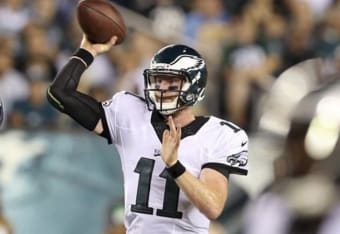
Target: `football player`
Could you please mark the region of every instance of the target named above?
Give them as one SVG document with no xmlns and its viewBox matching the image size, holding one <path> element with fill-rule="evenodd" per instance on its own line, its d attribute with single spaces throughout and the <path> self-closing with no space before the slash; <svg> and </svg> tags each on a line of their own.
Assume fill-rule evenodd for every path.
<svg viewBox="0 0 340 234">
<path fill-rule="evenodd" d="M 120 155 L 124 179 L 125 217 L 125 225 L 128 233 L 208 233 L 209 219 L 216 219 L 223 210 L 228 195 L 228 180 L 230 173 L 247 175 L 248 138 L 244 131 L 232 123 L 213 116 L 194 116 L 193 105 L 203 99 L 207 80 L 207 71 L 205 61 L 197 51 L 185 45 L 169 45 L 159 50 L 152 59 L 149 68 L 144 71 L 145 89 L 145 97 L 140 97 L 124 91 L 116 93 L 110 100 L 101 103 L 87 95 L 77 91 L 77 87 L 82 74 L 91 63 L 96 55 L 108 51 L 115 43 L 118 38 L 114 37 L 107 44 L 92 44 L 84 37 L 78 50 L 59 73 L 48 90 L 47 97 L 51 104 L 60 111 L 69 115 L 84 127 L 106 138 L 115 145 Z"/>
</svg>

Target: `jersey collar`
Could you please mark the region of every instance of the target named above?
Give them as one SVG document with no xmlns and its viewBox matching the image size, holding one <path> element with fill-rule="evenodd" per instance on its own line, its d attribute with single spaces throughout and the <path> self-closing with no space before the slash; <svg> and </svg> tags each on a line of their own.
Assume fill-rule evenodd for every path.
<svg viewBox="0 0 340 234">
<path fill-rule="evenodd" d="M 189 136 L 195 135 L 199 130 L 209 119 L 209 117 L 201 116 L 196 116 L 195 120 L 190 123 L 182 128 L 182 134 L 181 139 L 182 139 Z M 162 138 L 164 130 L 169 129 L 168 125 L 166 123 L 164 116 L 159 113 L 159 112 L 154 110 L 152 113 L 151 119 L 151 123 L 160 141 L 162 142 Z"/>
</svg>

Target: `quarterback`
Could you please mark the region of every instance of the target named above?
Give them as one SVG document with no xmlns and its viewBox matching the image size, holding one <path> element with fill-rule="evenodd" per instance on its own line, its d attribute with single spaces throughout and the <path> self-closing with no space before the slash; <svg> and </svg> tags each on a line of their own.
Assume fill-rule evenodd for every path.
<svg viewBox="0 0 340 234">
<path fill-rule="evenodd" d="M 207 80 L 207 71 L 205 61 L 197 51 L 185 45 L 169 45 L 159 50 L 151 60 L 150 67 L 144 70 L 145 96 L 141 97 L 122 91 L 115 94 L 111 99 L 101 103 L 86 94 L 77 91 L 77 87 L 82 74 L 91 63 L 96 55 L 108 51 L 115 43 L 118 38 L 114 37 L 106 44 L 92 44 L 84 37 L 78 50 L 59 73 L 47 91 L 47 97 L 50 103 L 60 111 L 70 116 L 85 128 L 96 133 L 115 145 L 120 155 L 124 181 L 125 223 L 128 234 L 156 233 L 169 234 L 198 233 L 207 234 L 210 220 L 218 217 L 224 209 L 228 193 L 228 179 L 230 174 L 247 174 L 248 150 L 248 139 L 246 133 L 236 125 L 213 116 L 194 116 L 193 105 L 203 99 Z"/>
</svg>

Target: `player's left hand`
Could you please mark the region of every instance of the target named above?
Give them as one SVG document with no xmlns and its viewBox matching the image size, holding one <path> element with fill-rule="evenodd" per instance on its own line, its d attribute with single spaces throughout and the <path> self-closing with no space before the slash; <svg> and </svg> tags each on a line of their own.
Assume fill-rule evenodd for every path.
<svg viewBox="0 0 340 234">
<path fill-rule="evenodd" d="M 180 142 L 181 136 L 181 127 L 179 126 L 176 127 L 172 117 L 170 116 L 168 119 L 168 124 L 170 128 L 171 129 L 163 131 L 163 136 L 161 152 L 161 156 L 167 167 L 170 167 L 176 163 L 178 156 L 178 150 Z"/>
</svg>

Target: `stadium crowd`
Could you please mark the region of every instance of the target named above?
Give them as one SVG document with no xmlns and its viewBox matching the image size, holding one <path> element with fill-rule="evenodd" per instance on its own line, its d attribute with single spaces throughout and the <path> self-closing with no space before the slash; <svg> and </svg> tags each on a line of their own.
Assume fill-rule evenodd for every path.
<svg viewBox="0 0 340 234">
<path fill-rule="evenodd" d="M 200 0 L 183 2 L 170 0 L 140 1 L 116 1 L 153 21 L 149 34 L 131 27 L 126 42 L 112 50 L 110 54 L 101 56 L 87 72 L 82 87 L 83 91 L 91 93 L 99 99 L 104 100 L 117 90 L 123 89 L 143 94 L 143 85 L 142 70 L 147 64 L 153 53 L 165 43 L 174 42 L 186 43 L 197 48 L 209 60 L 209 73 L 208 99 L 198 107 L 198 113 L 214 113 L 230 120 L 251 131 L 257 101 L 271 86 L 276 77 L 287 68 L 306 59 L 321 56 L 338 63 L 340 59 L 339 34 L 340 26 L 339 1 L 300 1 L 288 0 L 282 1 L 266 0 L 242 1 Z M 0 92 L 6 106 L 8 127 L 31 128 L 66 128 L 72 124 L 50 108 L 45 99 L 46 84 L 52 81 L 57 71 L 78 46 L 82 33 L 78 26 L 75 14 L 76 1 L 49 1 L 1 0 L 0 5 L 0 39 L 1 43 L 0 60 Z"/>
</svg>

